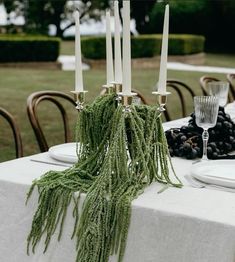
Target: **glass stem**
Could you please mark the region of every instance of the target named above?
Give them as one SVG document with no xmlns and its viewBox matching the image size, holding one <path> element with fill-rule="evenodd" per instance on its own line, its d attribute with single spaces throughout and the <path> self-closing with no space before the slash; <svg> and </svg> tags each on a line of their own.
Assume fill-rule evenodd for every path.
<svg viewBox="0 0 235 262">
<path fill-rule="evenodd" d="M 203 153 L 202 160 L 208 160 L 207 153 L 207 146 L 209 138 L 209 134 L 207 130 L 208 129 L 204 129 L 202 134 L 203 144 Z"/>
</svg>

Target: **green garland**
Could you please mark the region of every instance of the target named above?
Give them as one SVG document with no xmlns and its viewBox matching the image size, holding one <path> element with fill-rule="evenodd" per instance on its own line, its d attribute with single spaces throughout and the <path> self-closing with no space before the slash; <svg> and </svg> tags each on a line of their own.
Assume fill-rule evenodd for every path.
<svg viewBox="0 0 235 262">
<path fill-rule="evenodd" d="M 118 262 L 123 260 L 131 214 L 131 202 L 141 194 L 147 186 L 156 181 L 178 187 L 183 186 L 175 175 L 176 183 L 172 182 L 169 176 L 168 166 L 170 161 L 167 144 L 162 126 L 160 115 L 156 107 L 131 105 L 131 113 L 123 112 L 123 107 L 116 105 L 115 95 L 107 95 L 98 98 L 90 105 L 86 106 L 80 114 L 77 131 L 80 140 L 79 159 L 77 164 L 63 172 L 53 171 L 48 172 L 39 179 L 34 181 L 28 194 L 28 199 L 36 186 L 39 193 L 38 207 L 33 218 L 31 231 L 28 237 L 28 253 L 31 245 L 33 251 L 40 240 L 45 234 L 45 252 L 56 229 L 60 230 L 58 240 L 60 240 L 68 206 L 73 201 L 74 230 L 72 237 L 77 236 L 77 255 L 76 262 L 108 262 L 109 256 L 118 253 L 119 257 Z M 86 196 L 80 217 L 78 210 L 80 194 L 84 192 Z"/>
</svg>

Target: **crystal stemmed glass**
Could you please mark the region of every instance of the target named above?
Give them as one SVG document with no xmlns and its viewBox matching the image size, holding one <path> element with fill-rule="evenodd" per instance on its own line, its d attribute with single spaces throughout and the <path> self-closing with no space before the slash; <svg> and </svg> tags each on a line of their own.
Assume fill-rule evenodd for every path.
<svg viewBox="0 0 235 262">
<path fill-rule="evenodd" d="M 216 124 L 219 106 L 219 100 L 217 97 L 213 96 L 195 96 L 194 99 L 194 103 L 196 122 L 197 126 L 203 128 L 202 138 L 203 142 L 203 153 L 202 160 L 208 160 L 207 155 L 207 145 L 209 137 L 208 129 L 214 127 Z"/>
<path fill-rule="evenodd" d="M 226 105 L 228 96 L 229 87 L 229 83 L 224 81 L 213 81 L 208 83 L 208 88 L 209 94 L 215 96 L 219 98 L 219 105 L 223 107 Z"/>
</svg>

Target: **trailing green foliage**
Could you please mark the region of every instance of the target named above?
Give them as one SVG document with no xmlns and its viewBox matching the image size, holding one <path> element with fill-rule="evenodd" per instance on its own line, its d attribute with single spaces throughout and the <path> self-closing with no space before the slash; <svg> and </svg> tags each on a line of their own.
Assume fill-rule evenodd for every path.
<svg viewBox="0 0 235 262">
<path fill-rule="evenodd" d="M 0 62 L 18 62 L 41 61 L 56 61 L 59 54 L 60 44 L 60 39 L 56 38 L 41 36 L 28 36 L 24 35 L 20 36 L 14 35 L 2 35 L 0 38 Z"/>
<path fill-rule="evenodd" d="M 31 231 L 28 237 L 28 253 L 31 245 L 33 251 L 43 235 L 46 234 L 45 246 L 46 250 L 57 227 L 60 229 L 58 240 L 60 240 L 68 206 L 73 199 L 73 215 L 75 219 L 74 231 L 72 237 L 77 236 L 77 262 L 108 262 L 109 256 L 118 253 L 118 261 L 122 261 L 124 254 L 131 214 L 131 202 L 142 193 L 147 186 L 156 181 L 174 186 L 180 187 L 181 183 L 176 176 L 173 182 L 169 176 L 169 157 L 167 144 L 162 126 L 160 115 L 156 107 L 131 105 L 131 112 L 123 112 L 123 106 L 117 106 L 114 94 L 97 98 L 92 104 L 85 107 L 81 114 L 78 128 L 80 137 L 79 161 L 73 167 L 61 172 L 50 171 L 34 182 L 28 195 L 28 199 L 36 186 L 39 193 L 38 208 L 33 219 Z M 79 198 L 84 191 L 86 196 L 80 217 L 78 212 Z"/>
<path fill-rule="evenodd" d="M 173 34 L 174 35 L 169 35 L 169 55 L 185 55 L 199 53 L 204 51 L 204 47 L 205 37 L 197 35 Z M 131 42 L 131 51 L 133 59 L 134 58 L 152 57 L 160 55 L 161 49 L 162 35 L 141 35 L 132 37 Z M 85 58 L 92 59 L 105 59 L 105 37 L 87 37 L 81 39 L 82 47 L 82 52 Z"/>
</svg>

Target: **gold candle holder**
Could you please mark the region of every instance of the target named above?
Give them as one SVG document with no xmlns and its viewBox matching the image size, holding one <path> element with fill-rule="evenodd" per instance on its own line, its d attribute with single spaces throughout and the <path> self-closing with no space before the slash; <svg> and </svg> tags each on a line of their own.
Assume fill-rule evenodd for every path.
<svg viewBox="0 0 235 262">
<path fill-rule="evenodd" d="M 122 84 L 120 83 L 113 82 L 113 88 L 115 93 L 118 94 L 122 92 Z"/>
<path fill-rule="evenodd" d="M 130 106 L 132 105 L 133 97 L 137 95 L 136 93 L 132 93 L 131 91 L 131 93 L 127 95 L 122 93 L 117 94 L 121 97 L 121 103 L 123 106 L 124 107 L 123 112 L 128 113 L 132 112 L 131 111 L 131 110 Z"/>
<path fill-rule="evenodd" d="M 114 92 L 114 85 L 112 84 L 105 84 L 107 85 L 103 85 L 102 88 L 103 88 L 107 91 L 104 93 L 109 94 L 110 94 Z"/>
<path fill-rule="evenodd" d="M 157 95 L 158 97 L 159 106 L 158 109 L 160 112 L 164 112 L 166 110 L 165 107 L 165 106 L 167 102 L 167 96 L 171 94 L 170 92 L 165 92 L 167 93 L 162 94 L 156 91 L 152 92 L 153 95 Z"/>
<path fill-rule="evenodd" d="M 74 99 L 76 103 L 76 107 L 75 107 L 78 111 L 82 111 L 84 107 L 85 99 L 85 94 L 89 91 L 72 91 L 70 92 L 74 94 Z"/>
<path fill-rule="evenodd" d="M 118 104 L 119 105 L 120 105 L 122 98 L 120 95 L 120 94 L 122 91 L 122 85 L 121 83 L 113 82 L 113 89 L 117 96 L 116 95 L 116 100 Z"/>
</svg>

